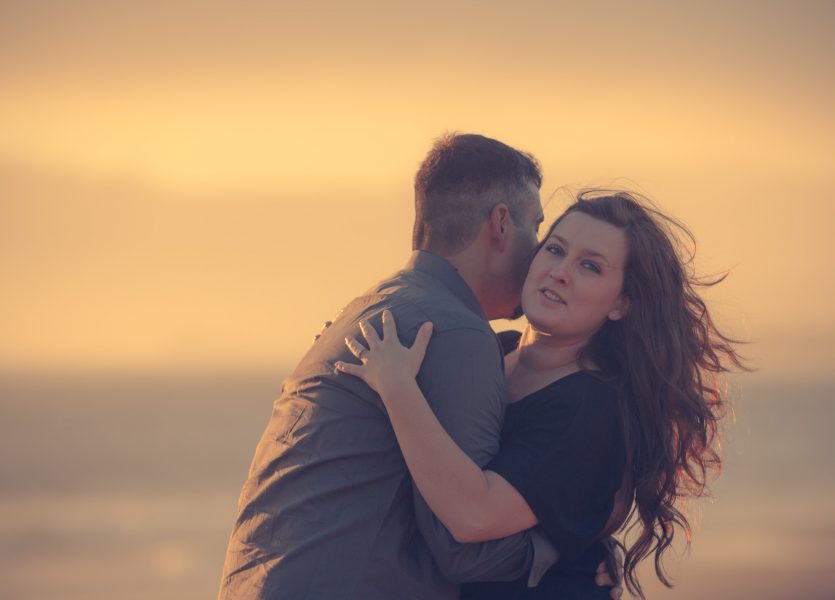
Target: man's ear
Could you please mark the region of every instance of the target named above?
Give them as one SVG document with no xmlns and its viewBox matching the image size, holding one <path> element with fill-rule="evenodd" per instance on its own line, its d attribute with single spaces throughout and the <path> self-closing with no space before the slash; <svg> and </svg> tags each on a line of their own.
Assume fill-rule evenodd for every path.
<svg viewBox="0 0 835 600">
<path fill-rule="evenodd" d="M 491 236 L 497 243 L 501 252 L 505 250 L 511 235 L 511 216 L 507 205 L 503 203 L 499 203 L 494 206 L 490 213 L 490 226 Z"/>
<path fill-rule="evenodd" d="M 616 321 L 622 319 L 628 312 L 630 306 L 630 302 L 628 298 L 622 295 L 621 296 L 618 303 L 616 307 L 611 310 L 608 315 L 609 320 Z"/>
</svg>

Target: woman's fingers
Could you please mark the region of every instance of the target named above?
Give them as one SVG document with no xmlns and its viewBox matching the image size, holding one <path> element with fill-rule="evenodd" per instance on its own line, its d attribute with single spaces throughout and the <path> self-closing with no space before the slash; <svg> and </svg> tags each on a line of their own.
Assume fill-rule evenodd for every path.
<svg viewBox="0 0 835 600">
<path fill-rule="evenodd" d="M 375 328 L 366 320 L 360 320 L 359 326 L 365 338 L 367 347 L 361 343 L 353 336 L 346 336 L 345 342 L 351 352 L 366 366 L 372 362 L 376 368 L 384 364 L 411 365 L 417 361 L 417 369 L 422 362 L 432 335 L 433 327 L 432 323 L 428 321 L 422 324 L 417 333 L 411 347 L 405 347 L 401 345 L 397 332 L 394 316 L 389 310 L 384 310 L 382 316 L 383 339 L 379 337 Z"/>
<path fill-rule="evenodd" d="M 355 337 L 351 336 L 346 336 L 345 341 L 346 345 L 353 355 L 362 361 L 363 359 L 363 354 L 368 351 Z"/>
<path fill-rule="evenodd" d="M 383 340 L 399 340 L 397 335 L 396 322 L 393 315 L 390 310 L 384 310 L 382 314 L 382 322 Z"/>
<path fill-rule="evenodd" d="M 609 573 L 605 561 L 598 565 L 596 570 L 595 581 L 596 585 L 601 586 L 611 587 L 610 592 L 610 596 L 611 600 L 620 600 L 623 593 L 623 587 L 617 583 Z"/>
<path fill-rule="evenodd" d="M 369 349 L 373 350 L 381 341 L 374 327 L 364 319 L 359 322 L 359 326 L 368 344 Z"/>
<path fill-rule="evenodd" d="M 411 350 L 417 353 L 421 361 L 425 355 L 426 350 L 430 341 L 433 329 L 433 324 L 430 322 L 426 322 L 421 325 L 416 335 L 414 343 L 411 348 Z"/>
<path fill-rule="evenodd" d="M 363 368 L 361 365 L 357 365 L 340 361 L 337 361 L 334 365 L 334 367 L 337 371 L 352 375 L 360 378 L 364 379 L 363 374 Z"/>
</svg>

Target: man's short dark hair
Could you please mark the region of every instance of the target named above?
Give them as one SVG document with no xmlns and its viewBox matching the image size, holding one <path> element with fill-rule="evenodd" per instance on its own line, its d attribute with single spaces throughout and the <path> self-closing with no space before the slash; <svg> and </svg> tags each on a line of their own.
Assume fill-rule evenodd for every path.
<svg viewBox="0 0 835 600">
<path fill-rule="evenodd" d="M 518 199 L 518 192 L 532 182 L 538 189 L 541 185 L 541 171 L 538 162 L 532 155 L 515 149 L 499 141 L 479 135 L 449 133 L 437 139 L 415 176 L 415 221 L 413 233 L 413 249 L 429 250 L 444 255 L 453 254 L 465 248 L 472 242 L 483 222 L 498 203 L 506 203 L 512 218 L 517 225 L 523 209 Z"/>
</svg>

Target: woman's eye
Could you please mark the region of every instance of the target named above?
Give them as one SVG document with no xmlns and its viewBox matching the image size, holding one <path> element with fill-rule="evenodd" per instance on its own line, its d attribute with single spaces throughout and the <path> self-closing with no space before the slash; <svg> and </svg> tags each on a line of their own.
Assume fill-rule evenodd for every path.
<svg viewBox="0 0 835 600">
<path fill-rule="evenodd" d="M 584 268 L 595 273 L 600 274 L 602 271 L 598 265 L 596 263 L 588 261 L 586 261 L 582 263 L 583 268 Z"/>
<path fill-rule="evenodd" d="M 551 253 L 555 255 L 560 256 L 564 255 L 564 251 L 562 247 L 558 245 L 553 244 L 549 244 L 551 245 L 546 246 L 546 250 Z"/>
</svg>

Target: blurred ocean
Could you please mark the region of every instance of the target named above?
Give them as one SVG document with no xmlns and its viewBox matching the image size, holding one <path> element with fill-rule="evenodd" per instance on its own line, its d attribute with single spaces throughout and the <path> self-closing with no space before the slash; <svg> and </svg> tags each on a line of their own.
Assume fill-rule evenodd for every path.
<svg viewBox="0 0 835 600">
<path fill-rule="evenodd" d="M 0 597 L 20 600 L 179 599 L 212 599 L 216 592 L 227 538 L 234 517 L 236 500 L 253 451 L 281 385 L 280 373 L 113 375 L 5 374 L 0 379 Z M 645 569 L 647 597 L 680 599 L 727 598 L 818 600 L 835 598 L 835 439 L 830 431 L 835 423 L 835 382 L 779 381 L 754 373 L 734 382 L 735 421 L 727 427 L 724 448 L 726 471 L 714 487 L 715 499 L 697 504 L 697 527 L 689 556 L 669 564 L 678 586 L 670 592 L 660 587 Z"/>
</svg>

